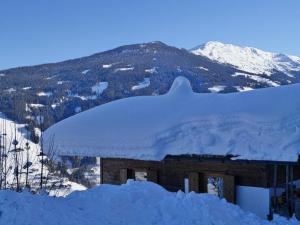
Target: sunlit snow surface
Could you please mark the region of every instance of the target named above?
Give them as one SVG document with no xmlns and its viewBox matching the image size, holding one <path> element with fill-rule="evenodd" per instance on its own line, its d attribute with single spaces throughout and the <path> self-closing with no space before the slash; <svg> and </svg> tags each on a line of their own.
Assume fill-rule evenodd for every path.
<svg viewBox="0 0 300 225">
<path fill-rule="evenodd" d="M 1 138 L 5 138 L 1 144 L 5 143 L 7 156 L 7 170 L 6 168 L 7 176 L 7 187 L 9 187 L 15 182 L 14 169 L 15 161 L 14 154 L 7 152 L 12 150 L 15 147 L 11 144 L 15 137 L 15 128 L 16 130 L 16 138 L 19 143 L 17 146 L 19 148 L 25 149 L 26 145 L 26 142 L 28 142 L 30 147 L 29 152 L 29 162 L 32 162 L 32 165 L 30 167 L 29 182 L 32 183 L 40 177 L 37 177 L 40 172 L 40 165 L 38 155 L 40 151 L 39 145 L 35 144 L 29 140 L 27 140 L 27 135 L 24 124 L 14 124 L 14 122 L 8 119 L 0 112 L 0 130 Z M 22 167 L 21 172 L 25 174 L 26 170 L 23 166 L 27 159 L 27 153 L 28 152 L 24 151 L 19 153 L 19 157 L 21 166 Z M 25 183 L 25 176 L 21 176 L 21 183 Z M 7 129 L 5 130 L 6 136 L 3 136 L 4 130 L 4 125 Z M 48 173 L 46 168 L 45 174 Z"/>
<path fill-rule="evenodd" d="M 131 90 L 137 90 L 145 88 L 149 86 L 150 86 L 150 78 L 144 78 L 144 81 L 141 82 L 136 85 L 132 86 Z"/>
<path fill-rule="evenodd" d="M 35 190 L 39 187 L 40 183 L 40 179 L 41 167 L 40 160 L 38 156 L 40 153 L 40 145 L 36 144 L 31 141 L 27 139 L 28 135 L 29 135 L 25 128 L 25 124 L 16 124 L 12 121 L 8 119 L 0 112 L 0 132 L 2 140 L 1 139 L 1 144 L 5 144 L 6 148 L 7 157 L 6 164 L 7 164 L 6 169 L 7 174 L 6 179 L 7 183 L 6 187 L 11 188 L 15 186 L 16 180 L 14 172 L 15 164 L 15 155 L 9 151 L 14 149 L 12 142 L 15 137 L 15 128 L 16 130 L 16 137 L 18 141 L 17 148 L 21 148 L 25 150 L 21 152 L 18 155 L 20 167 L 20 173 L 23 173 L 20 177 L 20 181 L 21 187 L 25 187 L 25 179 L 26 167 L 24 167 L 27 160 L 26 142 L 28 142 L 30 148 L 28 152 L 28 161 L 33 164 L 29 167 L 29 172 L 28 181 L 32 189 Z M 71 182 L 66 178 L 62 180 L 62 186 L 60 189 L 52 188 L 49 194 L 57 196 L 65 196 L 76 190 L 84 190 L 85 187 L 79 184 Z M 49 179 L 47 184 L 50 186 L 58 179 L 56 177 L 50 178 Z M 47 177 L 48 169 L 44 167 L 44 176 Z M 6 135 L 5 136 L 1 135 L 4 133 L 4 126 L 6 127 L 5 131 Z M 1 215 L 0 217 L 0 224 L 2 225 Z M 35 131 L 39 134 L 39 130 Z"/>
<path fill-rule="evenodd" d="M 255 215 L 242 210 L 237 206 L 220 199 L 213 195 L 177 192 L 168 192 L 158 185 L 153 183 L 145 182 L 137 182 L 129 181 L 128 183 L 120 186 L 112 185 L 101 185 L 95 188 L 85 191 L 75 192 L 65 198 L 57 198 L 46 196 L 35 196 L 28 193 L 17 193 L 9 191 L 4 191 L 0 192 L 0 210 L 1 214 L 0 221 L 0 225 L 98 225 L 207 225 L 293 225 L 300 224 L 295 218 L 288 220 L 284 218 L 276 216 L 273 222 L 261 219 Z"/>
<path fill-rule="evenodd" d="M 226 87 L 227 86 L 217 85 L 214 86 L 207 89 L 213 93 L 215 93 L 223 91 Z"/>
<path fill-rule="evenodd" d="M 195 154 L 200 155 L 234 155 L 236 159 L 287 161 L 297 161 L 300 150 L 300 84 L 255 90 L 248 92 L 232 93 L 228 94 L 194 93 L 191 88 L 189 81 L 183 77 L 177 77 L 168 94 L 157 96 L 143 96 L 117 100 L 78 114 L 62 121 L 49 128 L 45 134 L 45 138 L 54 137 L 59 154 L 64 155 L 72 155 L 93 156 L 155 160 L 161 160 L 167 155 Z"/>
<path fill-rule="evenodd" d="M 89 69 L 87 69 L 81 72 L 81 73 L 85 75 L 86 74 L 91 70 Z"/>
<path fill-rule="evenodd" d="M 92 92 L 98 94 L 96 95 L 101 95 L 106 88 L 107 90 L 108 84 L 108 82 L 99 82 L 93 86 L 92 87 Z"/>
<path fill-rule="evenodd" d="M 261 74 L 272 75 L 273 70 L 277 70 L 287 74 L 291 71 L 300 71 L 300 57 L 296 56 L 292 56 L 276 53 L 266 52 L 255 48 L 249 47 L 242 47 L 234 45 L 228 44 L 224 44 L 220 42 L 210 41 L 203 45 L 192 50 L 193 54 L 202 55 L 221 63 L 231 64 L 241 70 L 252 73 Z"/>
</svg>

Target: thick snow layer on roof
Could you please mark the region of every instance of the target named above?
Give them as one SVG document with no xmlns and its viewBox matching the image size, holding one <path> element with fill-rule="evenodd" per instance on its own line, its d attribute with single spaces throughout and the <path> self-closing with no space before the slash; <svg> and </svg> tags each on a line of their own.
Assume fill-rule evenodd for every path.
<svg viewBox="0 0 300 225">
<path fill-rule="evenodd" d="M 300 150 L 300 84 L 256 90 L 249 92 L 234 93 L 228 94 L 194 93 L 188 80 L 183 77 L 177 77 L 167 94 L 159 96 L 150 96 L 132 97 L 111 102 L 76 115 L 60 122 L 49 128 L 45 134 L 45 138 L 53 136 L 60 155 L 75 155 L 126 158 L 153 160 L 161 160 L 168 155 L 196 154 L 201 155 L 234 155 L 236 159 L 283 161 L 297 161 Z"/>
<path fill-rule="evenodd" d="M 213 195 L 205 194 L 197 194 L 193 192 L 186 194 L 180 191 L 176 193 L 166 191 L 160 186 L 156 184 L 148 182 L 136 182 L 130 181 L 125 184 L 120 186 L 114 185 L 101 185 L 95 188 L 85 191 L 75 192 L 65 198 L 57 198 L 46 196 L 33 195 L 29 193 L 18 193 L 10 191 L 0 191 L 0 197 L 1 225 L 25 225 L 29 224 L 40 225 L 123 225 L 201 225 L 295 225 L 299 224 L 298 220 L 294 218 L 288 220 L 282 217 L 276 215 L 273 221 L 262 219 L 252 213 L 244 211 L 237 206 L 226 202 Z"/>
</svg>

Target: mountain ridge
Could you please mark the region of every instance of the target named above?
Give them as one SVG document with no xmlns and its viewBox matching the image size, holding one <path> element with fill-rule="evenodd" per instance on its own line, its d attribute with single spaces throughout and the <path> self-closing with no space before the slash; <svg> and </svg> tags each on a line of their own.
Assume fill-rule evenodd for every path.
<svg viewBox="0 0 300 225">
<path fill-rule="evenodd" d="M 8 117 L 20 123 L 27 123 L 33 132 L 33 127 L 38 127 L 38 123 L 42 117 L 44 124 L 42 130 L 61 120 L 80 112 L 117 99 L 142 95 L 159 95 L 167 92 L 175 78 L 179 76 L 186 76 L 191 82 L 192 87 L 195 92 L 204 93 L 216 92 L 223 93 L 253 90 L 251 89 L 270 87 L 295 83 L 300 83 L 300 71 L 289 71 L 287 75 L 286 71 L 272 70 L 270 74 L 262 74 L 255 71 L 245 71 L 231 64 L 221 62 L 210 58 L 205 55 L 198 55 L 188 50 L 171 46 L 159 41 L 154 42 L 126 45 L 80 58 L 71 59 L 56 63 L 41 64 L 35 66 L 19 67 L 0 71 L 0 97 L 1 101 L 0 110 Z"/>
<path fill-rule="evenodd" d="M 287 73 L 290 71 L 300 71 L 300 56 L 294 56 L 281 53 L 277 53 L 264 51 L 260 49 L 252 47 L 245 47 L 229 44 L 225 44 L 220 42 L 214 41 L 210 41 L 192 49 L 191 52 L 197 55 L 205 56 L 213 60 L 217 61 L 221 63 L 227 63 L 247 72 L 251 72 L 270 75 L 272 74 L 272 70 L 278 70 L 282 72 Z"/>
</svg>

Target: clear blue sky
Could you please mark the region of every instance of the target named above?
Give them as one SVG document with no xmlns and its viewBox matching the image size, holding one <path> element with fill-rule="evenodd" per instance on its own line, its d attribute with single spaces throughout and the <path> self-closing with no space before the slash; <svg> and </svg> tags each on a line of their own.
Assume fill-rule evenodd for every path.
<svg viewBox="0 0 300 225">
<path fill-rule="evenodd" d="M 296 55 L 300 55 L 300 0 L 171 0 L 42 0 L 0 0 L 0 69 L 4 69 L 17 66 L 54 62 L 72 58 L 80 57 L 126 44 L 146 42 L 159 40 L 168 44 L 189 49 L 210 40 L 217 40 L 222 42 L 248 46 L 252 46 L 266 50 Z"/>
</svg>

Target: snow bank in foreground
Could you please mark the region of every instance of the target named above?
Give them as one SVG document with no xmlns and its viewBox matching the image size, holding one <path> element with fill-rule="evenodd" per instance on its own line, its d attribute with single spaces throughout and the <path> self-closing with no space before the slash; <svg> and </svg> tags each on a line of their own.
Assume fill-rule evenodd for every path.
<svg viewBox="0 0 300 225">
<path fill-rule="evenodd" d="M 77 192 L 73 193 L 65 198 L 55 198 L 47 196 L 33 196 L 27 192 L 21 194 L 9 191 L 4 191 L 0 192 L 0 224 L 11 225 L 27 225 L 31 224 L 38 225 L 56 225 L 60 224 L 69 225 L 104 225 L 108 224 L 119 225 L 146 225 L 150 224 L 173 225 L 190 225 L 199 224 L 204 225 L 209 224 L 220 225 L 218 224 L 239 225 L 247 224 L 256 225 L 280 224 L 291 225 L 300 223 L 295 219 L 287 220 L 276 216 L 275 221 L 271 222 L 261 219 L 253 214 L 244 212 L 237 206 L 228 203 L 224 200 L 220 200 L 214 196 L 206 194 L 197 194 L 193 193 L 185 194 L 182 192 L 174 193 L 168 192 L 158 185 L 147 182 L 136 182 L 130 181 L 126 184 L 121 186 L 107 185 L 102 185 L 87 191 Z"/>
</svg>

